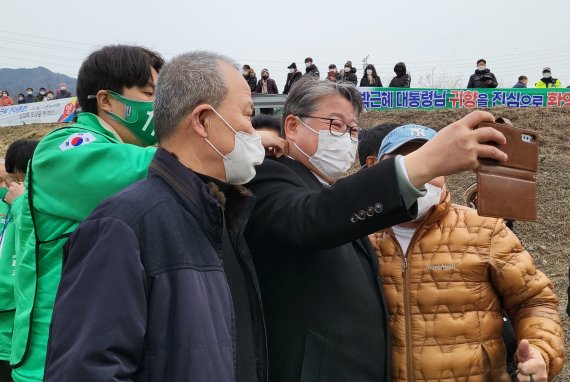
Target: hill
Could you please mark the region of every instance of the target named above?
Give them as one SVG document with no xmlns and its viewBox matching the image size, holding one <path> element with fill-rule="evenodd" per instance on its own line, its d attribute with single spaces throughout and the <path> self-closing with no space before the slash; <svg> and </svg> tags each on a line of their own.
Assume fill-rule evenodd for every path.
<svg viewBox="0 0 570 382">
<path fill-rule="evenodd" d="M 31 86 L 34 90 L 34 95 L 38 94 L 39 88 L 43 86 L 47 90 L 51 90 L 55 93 L 62 82 L 67 84 L 68 90 L 74 95 L 76 95 L 76 79 L 63 74 L 55 73 L 44 67 L 39 67 L 31 69 L 22 68 L 16 69 L 4 68 L 0 69 L 0 90 L 6 89 L 14 101 L 17 102 L 17 97 L 18 93 L 26 94 L 26 88 Z"/>
<path fill-rule="evenodd" d="M 570 155 L 570 135 L 567 130 L 570 125 L 570 109 L 551 109 L 541 108 L 517 109 L 498 108 L 490 110 L 494 115 L 508 118 L 517 126 L 539 132 L 540 138 L 540 161 L 537 179 L 538 187 L 538 208 L 539 218 L 537 222 L 516 222 L 514 230 L 526 248 L 533 257 L 537 267 L 549 277 L 560 300 L 560 310 L 566 338 L 570 337 L 570 321 L 564 311 L 567 303 L 566 290 L 568 283 L 568 271 L 570 256 L 570 230 L 567 223 L 570 212 Z M 466 115 L 469 111 L 459 110 L 417 111 L 404 111 L 372 112 L 364 113 L 359 120 L 359 125 L 364 128 L 369 128 L 382 123 L 418 123 L 438 130 Z M 0 157 L 3 156 L 9 143 L 16 139 L 25 138 L 38 139 L 57 125 L 27 125 L 14 127 L 0 128 Z M 475 181 L 475 175 L 470 172 L 447 177 L 447 186 L 452 195 L 454 202 L 464 204 L 462 197 L 464 190 Z M 554 382 L 570 381 L 570 362 L 566 362 L 563 370 Z M 570 341 L 565 342 L 566 353 L 570 355 Z M 357 170 L 356 164 L 352 170 Z"/>
</svg>

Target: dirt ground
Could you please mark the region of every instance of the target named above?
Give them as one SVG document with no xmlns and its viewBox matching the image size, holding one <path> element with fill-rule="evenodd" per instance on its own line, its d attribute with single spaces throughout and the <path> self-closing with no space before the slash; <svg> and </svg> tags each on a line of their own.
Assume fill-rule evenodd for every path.
<svg viewBox="0 0 570 382">
<path fill-rule="evenodd" d="M 494 115 L 509 118 L 516 126 L 537 131 L 540 136 L 540 167 L 537 179 L 538 185 L 538 208 L 539 218 L 536 223 L 520 222 L 515 223 L 515 231 L 525 247 L 533 256 L 537 265 L 552 281 L 556 292 L 560 299 L 560 312 L 565 330 L 566 338 L 570 338 L 570 321 L 565 312 L 567 301 L 568 273 L 570 253 L 570 229 L 567 223 L 570 212 L 570 110 L 556 109 L 516 109 L 499 108 L 491 110 Z M 466 115 L 468 111 L 443 110 L 433 111 L 407 111 L 371 112 L 363 114 L 358 122 L 361 127 L 368 128 L 383 123 L 415 123 L 431 127 L 438 130 Z M 14 127 L 0 128 L 0 157 L 4 155 L 6 148 L 13 140 L 25 138 L 38 139 L 57 125 L 28 125 Z M 475 181 L 475 176 L 472 172 L 449 177 L 446 181 L 455 202 L 463 203 L 462 196 L 465 189 Z M 570 366 L 567 362 L 565 367 L 555 381 L 562 382 L 570 381 Z M 566 351 L 570 354 L 569 341 L 566 341 Z"/>
</svg>

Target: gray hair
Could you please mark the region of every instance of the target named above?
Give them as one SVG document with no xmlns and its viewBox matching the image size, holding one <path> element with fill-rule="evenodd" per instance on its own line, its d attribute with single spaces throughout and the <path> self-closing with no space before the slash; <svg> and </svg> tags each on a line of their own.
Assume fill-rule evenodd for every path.
<svg viewBox="0 0 570 382">
<path fill-rule="evenodd" d="M 239 70 L 239 67 L 235 61 L 225 56 L 216 53 L 205 51 L 193 51 L 175 57 L 161 69 L 158 77 L 154 107 L 154 126 L 156 136 L 159 142 L 172 134 L 180 121 L 200 104 L 208 104 L 217 109 L 223 101 L 227 93 L 226 81 L 220 71 L 219 63 L 224 62 Z"/>
<path fill-rule="evenodd" d="M 286 100 L 283 111 L 283 126 L 288 115 L 310 115 L 318 108 L 320 100 L 326 96 L 335 95 L 339 95 L 348 100 L 352 105 L 357 116 L 363 111 L 363 105 L 360 92 L 351 82 L 344 82 L 336 83 L 324 80 L 319 80 L 312 77 L 305 76 L 302 79 L 295 83 Z"/>
</svg>

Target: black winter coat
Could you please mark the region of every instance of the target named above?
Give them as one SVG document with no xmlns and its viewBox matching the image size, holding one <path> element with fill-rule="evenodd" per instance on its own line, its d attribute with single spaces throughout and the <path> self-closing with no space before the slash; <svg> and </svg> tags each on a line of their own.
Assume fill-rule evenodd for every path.
<svg viewBox="0 0 570 382">
<path fill-rule="evenodd" d="M 341 180 L 331 187 L 326 187 L 300 162 L 285 157 L 277 159 L 267 159 L 258 167 L 256 176 L 248 186 L 258 199 L 246 231 L 246 238 L 251 249 L 260 283 L 267 326 L 271 382 L 312 381 L 343 382 L 350 381 L 367 382 L 390 381 L 391 352 L 387 310 L 379 277 L 377 258 L 367 238 L 368 234 L 411 219 L 411 215 L 402 202 L 393 158 Z"/>
<path fill-rule="evenodd" d="M 316 77 L 317 79 L 320 78 L 320 73 L 316 65 L 314 64 L 313 64 L 308 67 L 306 67 L 306 71 L 305 75 L 310 75 Z"/>
<path fill-rule="evenodd" d="M 361 78 L 360 85 L 360 87 L 383 87 L 381 80 L 379 76 L 374 77 L 374 84 L 370 84 L 369 78 L 366 74 L 365 76 Z"/>
<path fill-rule="evenodd" d="M 470 76 L 468 83 L 467 88 L 496 88 L 498 85 L 497 79 L 493 73 L 491 73 L 489 69 L 482 70 L 476 69 L 474 74 Z M 491 84 L 486 83 L 488 80 L 492 80 Z"/>
<path fill-rule="evenodd" d="M 256 370 L 258 375 L 245 381 L 266 381 L 267 374 L 265 335 L 260 296 L 252 259 L 242 232 L 254 205 L 254 198 L 242 187 L 238 189 L 233 187 L 224 195 L 212 184 L 207 185 L 194 173 L 165 151 L 159 148 L 150 166 L 148 178 L 136 183 L 98 206 L 70 237 L 64 251 L 64 265 L 51 325 L 44 381 L 123 381 L 152 382 L 167 381 L 236 382 L 236 355 L 237 305 L 226 266 L 222 259 L 222 248 L 231 245 L 249 291 L 242 302 L 251 313 L 255 356 L 248 360 L 250 369 Z"/>
<path fill-rule="evenodd" d="M 356 87 L 358 83 L 358 82 L 356 74 L 355 74 L 357 70 L 353 66 L 349 72 L 350 73 L 343 73 L 340 81 L 349 82 L 353 83 Z"/>
<path fill-rule="evenodd" d="M 395 76 L 391 81 L 389 87 L 392 88 L 410 88 L 411 84 L 411 76 L 407 73 L 399 77 Z"/>
<path fill-rule="evenodd" d="M 288 73 L 285 88 L 284 86 L 283 94 L 287 94 L 290 92 L 291 88 L 295 82 L 299 80 L 302 76 L 301 72 L 297 71 L 293 73 Z"/>
<path fill-rule="evenodd" d="M 244 78 L 247 82 L 249 86 L 252 93 L 256 91 L 255 90 L 257 85 L 257 78 L 254 74 L 254 76 L 248 75 L 244 75 Z"/>
</svg>

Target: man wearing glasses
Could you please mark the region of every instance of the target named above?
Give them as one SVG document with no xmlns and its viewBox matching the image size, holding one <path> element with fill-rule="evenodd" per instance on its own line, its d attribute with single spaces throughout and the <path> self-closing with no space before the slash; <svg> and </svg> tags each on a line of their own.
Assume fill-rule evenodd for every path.
<svg viewBox="0 0 570 382">
<path fill-rule="evenodd" d="M 494 146 L 480 144 L 487 141 L 505 142 L 504 136 L 492 128 L 472 130 L 479 122 L 495 120 L 490 113 L 475 112 L 447 127 L 420 149 L 404 157 L 399 156 L 340 180 L 354 162 L 358 143 L 358 117 L 362 110 L 362 101 L 357 88 L 350 84 L 307 79 L 299 81 L 289 94 L 283 113 L 283 130 L 289 145 L 289 157 L 267 159 L 257 169 L 257 175 L 248 185 L 258 199 L 246 232 L 246 238 L 251 249 L 260 283 L 268 335 L 269 381 L 390 381 L 390 345 L 387 313 L 375 257 L 366 235 L 380 229 L 413 219 L 417 213 L 417 198 L 425 194 L 424 184 L 435 177 L 476 168 L 480 156 L 506 161 L 506 155 Z"/>
</svg>

